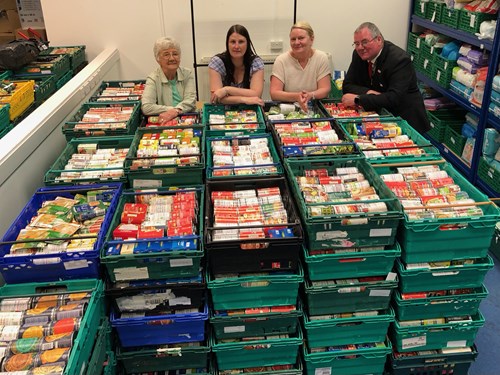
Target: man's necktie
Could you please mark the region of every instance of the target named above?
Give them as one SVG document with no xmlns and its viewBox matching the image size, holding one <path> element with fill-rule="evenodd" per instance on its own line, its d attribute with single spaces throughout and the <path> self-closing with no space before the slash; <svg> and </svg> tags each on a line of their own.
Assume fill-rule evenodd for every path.
<svg viewBox="0 0 500 375">
<path fill-rule="evenodd" d="M 373 66 L 373 64 L 370 60 L 368 63 L 368 74 L 370 79 L 372 78 Z"/>
</svg>

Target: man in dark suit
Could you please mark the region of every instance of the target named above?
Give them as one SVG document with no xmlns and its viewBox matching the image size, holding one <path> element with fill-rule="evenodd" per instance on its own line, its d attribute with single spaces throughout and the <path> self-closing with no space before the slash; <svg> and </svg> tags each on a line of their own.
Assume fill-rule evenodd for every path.
<svg viewBox="0 0 500 375">
<path fill-rule="evenodd" d="M 404 119 L 415 129 L 421 133 L 427 132 L 430 128 L 424 105 L 422 96 L 417 86 L 416 74 L 409 55 L 403 50 L 389 41 L 385 41 L 378 27 L 372 23 L 364 22 L 354 32 L 353 54 L 351 63 L 343 83 L 343 91 L 342 104 L 349 106 L 359 105 L 369 111 L 385 108 L 396 116 L 400 116 Z"/>
</svg>

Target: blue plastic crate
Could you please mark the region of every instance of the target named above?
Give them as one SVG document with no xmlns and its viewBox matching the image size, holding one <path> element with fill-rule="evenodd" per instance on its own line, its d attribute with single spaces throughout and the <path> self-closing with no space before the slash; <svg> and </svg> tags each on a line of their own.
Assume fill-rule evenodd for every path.
<svg viewBox="0 0 500 375">
<path fill-rule="evenodd" d="M 136 347 L 148 345 L 156 345 L 202 341 L 205 339 L 205 324 L 208 319 L 208 306 L 205 304 L 201 312 L 197 312 L 182 314 L 177 314 L 150 316 L 134 318 L 122 318 L 112 309 L 110 316 L 111 325 L 115 329 L 120 341 L 122 347 Z"/>
<path fill-rule="evenodd" d="M 110 183 L 108 184 L 82 185 L 78 186 L 42 188 L 38 189 L 6 232 L 0 242 L 0 271 L 6 283 L 22 283 L 35 281 L 40 282 L 87 278 L 95 278 L 99 276 L 99 251 L 104 242 L 104 238 L 118 203 L 118 199 L 122 189 L 122 183 Z M 52 254 L 26 255 L 11 257 L 6 256 L 10 251 L 11 246 L 16 240 L 20 231 L 25 228 L 28 223 L 45 201 L 52 200 L 58 196 L 72 198 L 77 194 L 84 194 L 91 190 L 112 190 L 114 195 L 107 210 L 102 224 L 92 251 L 70 252 L 64 252 Z"/>
</svg>

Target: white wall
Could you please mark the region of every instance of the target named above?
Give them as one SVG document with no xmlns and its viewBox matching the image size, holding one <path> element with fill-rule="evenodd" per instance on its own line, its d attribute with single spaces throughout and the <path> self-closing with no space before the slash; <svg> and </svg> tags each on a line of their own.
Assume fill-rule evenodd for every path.
<svg viewBox="0 0 500 375">
<path fill-rule="evenodd" d="M 156 66 L 152 51 L 153 43 L 158 36 L 169 35 L 175 37 L 182 45 L 182 65 L 193 66 L 193 53 L 190 9 L 190 0 L 41 0 L 48 37 L 52 46 L 86 44 L 89 61 L 98 55 L 106 47 L 116 47 L 120 52 L 120 68 L 117 74 L 120 79 L 144 79 Z M 297 0 L 297 20 L 306 20 L 311 23 L 316 35 L 315 46 L 333 55 L 334 70 L 346 70 L 349 64 L 352 51 L 352 31 L 363 21 L 371 21 L 377 24 L 386 38 L 403 47 L 406 43 L 411 0 Z M 288 33 L 293 21 L 293 0 L 193 0 L 194 5 L 197 57 L 210 56 L 224 50 L 225 35 L 229 26 L 238 22 L 248 28 L 258 54 L 270 54 L 270 40 L 282 39 L 286 51 L 288 47 Z M 206 98 L 207 94 L 200 92 L 200 100 Z M 198 73 L 206 75 L 206 69 L 200 69 Z"/>
</svg>

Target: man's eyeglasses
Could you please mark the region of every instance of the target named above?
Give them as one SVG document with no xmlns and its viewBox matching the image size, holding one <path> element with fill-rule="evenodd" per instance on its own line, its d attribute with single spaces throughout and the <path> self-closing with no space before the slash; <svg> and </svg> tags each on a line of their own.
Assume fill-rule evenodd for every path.
<svg viewBox="0 0 500 375">
<path fill-rule="evenodd" d="M 360 46 L 364 47 L 377 38 L 379 36 L 375 36 L 375 37 L 369 40 L 363 40 L 360 42 L 355 42 L 352 44 L 353 48 L 358 48 Z"/>
</svg>

